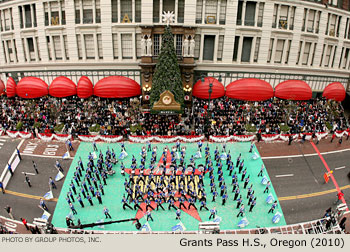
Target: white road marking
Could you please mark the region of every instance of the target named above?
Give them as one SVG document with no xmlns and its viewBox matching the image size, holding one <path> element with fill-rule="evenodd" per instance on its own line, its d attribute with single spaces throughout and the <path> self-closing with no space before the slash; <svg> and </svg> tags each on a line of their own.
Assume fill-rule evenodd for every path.
<svg viewBox="0 0 350 252">
<path fill-rule="evenodd" d="M 2 142 L 6 142 L 6 139 L 2 139 L 0 138 L 1 143 Z"/>
<path fill-rule="evenodd" d="M 290 158 L 303 157 L 303 156 L 307 157 L 312 156 L 316 156 L 319 154 L 315 153 L 311 153 L 313 154 L 297 155 L 281 156 L 264 157 L 260 157 L 263 159 L 275 159 Z M 344 150 L 339 150 L 335 151 L 325 152 L 321 153 L 321 155 L 332 154 L 341 152 L 350 151 L 350 149 L 342 149 Z"/>
<path fill-rule="evenodd" d="M 30 154 L 25 154 L 21 153 L 22 156 L 31 156 L 36 157 L 51 158 L 57 158 L 55 159 L 59 158 L 62 158 L 62 156 L 48 156 L 44 155 Z M 74 157 L 70 157 L 67 159 L 74 159 Z"/>
<path fill-rule="evenodd" d="M 23 175 L 24 173 L 28 175 L 37 175 L 33 173 L 22 172 Z"/>
<path fill-rule="evenodd" d="M 4 143 L 0 143 L 1 146 L 5 144 Z"/>
<path fill-rule="evenodd" d="M 338 170 L 346 168 L 346 166 L 343 166 L 335 168 L 335 170 Z"/>
<path fill-rule="evenodd" d="M 295 175 L 293 174 L 286 174 L 282 175 L 278 175 L 274 176 L 277 178 L 278 177 L 290 177 Z"/>
</svg>

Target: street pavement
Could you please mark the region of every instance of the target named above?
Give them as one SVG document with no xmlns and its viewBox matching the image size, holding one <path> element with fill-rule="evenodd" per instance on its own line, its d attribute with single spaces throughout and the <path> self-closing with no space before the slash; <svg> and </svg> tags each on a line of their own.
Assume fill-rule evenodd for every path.
<svg viewBox="0 0 350 252">
<path fill-rule="evenodd" d="M 291 224 L 303 222 L 321 218 L 328 207 L 336 207 L 332 204 L 336 199 L 336 191 L 315 196 L 299 199 L 285 198 L 285 197 L 315 193 L 336 189 L 331 179 L 328 184 L 324 184 L 323 174 L 327 171 L 318 155 L 310 156 L 289 158 L 267 159 L 263 160 L 279 199 L 287 224 Z M 13 177 L 8 185 L 7 189 L 14 192 L 37 196 L 28 198 L 10 194 L 11 193 L 0 194 L 0 215 L 7 217 L 7 213 L 3 210 L 7 204 L 13 207 L 13 213 L 16 218 L 25 217 L 30 223 L 35 218 L 41 216 L 43 212 L 38 206 L 39 202 L 39 197 L 45 194 L 48 190 L 48 180 L 50 176 L 55 177 L 58 171 L 53 167 L 57 158 L 47 157 L 34 157 L 22 155 L 23 158 Z M 334 176 L 340 187 L 349 185 L 349 178 L 346 176 L 349 171 L 350 151 L 343 151 L 343 152 L 327 154 L 323 155 Z M 0 150 L 0 167 L 2 170 L 20 141 L 8 139 Z M 24 181 L 24 177 L 23 172 L 35 173 L 32 164 L 32 160 L 36 161 L 40 175 L 29 175 L 32 185 L 31 189 Z M 304 146 L 298 146 L 300 143 L 294 143 L 293 152 L 289 155 L 302 155 L 306 147 L 311 144 L 305 141 Z M 60 157 L 60 161 L 66 174 L 72 160 L 62 160 Z M 58 198 L 64 180 L 56 183 L 58 189 L 53 191 L 54 197 Z M 52 215 L 56 205 L 56 201 L 46 202 Z M 350 188 L 344 189 L 346 203 L 350 203 Z M 47 147 L 43 146 L 38 153 L 32 154 L 43 154 Z M 288 148 L 288 144 L 278 145 L 278 148 Z M 280 152 L 288 153 L 288 149 Z M 60 151 L 57 155 L 61 155 Z M 269 148 L 273 149 L 271 145 Z"/>
</svg>

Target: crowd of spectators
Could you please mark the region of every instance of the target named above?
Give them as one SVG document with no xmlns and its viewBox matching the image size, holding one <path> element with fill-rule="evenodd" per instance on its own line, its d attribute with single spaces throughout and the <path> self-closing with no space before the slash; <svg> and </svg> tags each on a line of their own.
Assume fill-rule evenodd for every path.
<svg viewBox="0 0 350 252">
<path fill-rule="evenodd" d="M 323 132 L 329 130 L 342 130 L 348 127 L 342 106 L 338 103 L 327 101 L 323 99 L 313 99 L 305 102 L 274 99 L 261 102 L 250 102 L 234 100 L 227 98 L 212 99 L 209 111 L 208 100 L 193 99 L 193 107 L 185 109 L 183 115 L 175 114 L 170 115 L 152 114 L 147 111 L 142 111 L 140 102 L 138 98 L 126 99 L 106 99 L 95 97 L 84 100 L 74 97 L 64 98 L 44 97 L 36 99 L 9 98 L 0 96 L 0 129 L 14 131 L 19 130 L 33 133 L 34 137 L 38 133 L 60 133 L 76 135 L 87 135 L 92 132 L 104 135 L 191 135 L 199 135 L 207 133 L 209 135 L 239 135 L 257 132 L 264 134 L 279 134 L 287 128 L 290 133 L 313 132 Z M 209 128 L 206 132 L 207 118 L 207 112 L 209 120 Z"/>
<path fill-rule="evenodd" d="M 209 108 L 209 101 L 193 98 L 193 106 L 194 126 L 196 134 L 202 134 L 206 131 L 207 115 L 208 117 L 208 128 L 209 135 L 231 135 L 235 134 L 240 135 L 250 132 L 258 132 L 264 134 L 280 134 L 282 131 L 294 134 L 305 132 L 322 132 L 347 129 L 348 125 L 344 114 L 344 110 L 340 103 L 324 100 L 326 99 L 312 99 L 308 101 L 295 101 L 283 100 L 275 98 L 266 101 L 258 102 L 250 102 L 231 99 L 224 97 L 217 99 L 211 100 Z"/>
</svg>

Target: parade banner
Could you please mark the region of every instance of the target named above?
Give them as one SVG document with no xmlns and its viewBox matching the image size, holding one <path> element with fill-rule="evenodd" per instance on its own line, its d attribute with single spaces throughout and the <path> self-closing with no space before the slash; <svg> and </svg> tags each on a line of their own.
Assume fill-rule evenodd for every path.
<svg viewBox="0 0 350 252">
<path fill-rule="evenodd" d="M 204 136 L 129 136 L 129 140 L 130 142 L 141 143 L 153 142 L 170 143 L 176 142 L 178 141 L 188 143 L 192 143 L 205 140 L 204 139 Z"/>
</svg>

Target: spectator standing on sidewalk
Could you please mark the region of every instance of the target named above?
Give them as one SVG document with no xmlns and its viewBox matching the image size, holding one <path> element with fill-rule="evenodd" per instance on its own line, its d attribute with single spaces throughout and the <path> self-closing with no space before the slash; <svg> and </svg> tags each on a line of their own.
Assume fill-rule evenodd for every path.
<svg viewBox="0 0 350 252">
<path fill-rule="evenodd" d="M 30 230 L 27 224 L 27 223 L 26 219 L 22 218 L 20 218 L 20 219 L 28 231 L 29 230 Z"/>
</svg>

